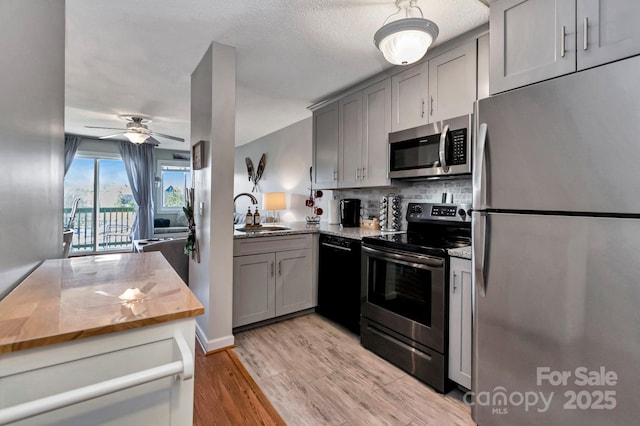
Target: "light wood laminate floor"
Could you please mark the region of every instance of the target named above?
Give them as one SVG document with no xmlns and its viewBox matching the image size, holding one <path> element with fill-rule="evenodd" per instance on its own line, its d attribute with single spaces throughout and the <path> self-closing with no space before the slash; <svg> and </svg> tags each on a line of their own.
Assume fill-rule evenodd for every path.
<svg viewBox="0 0 640 426">
<path fill-rule="evenodd" d="M 287 424 L 292 425 L 429 425 L 473 425 L 469 408 L 460 401 L 460 394 L 443 396 L 361 346 L 357 336 L 316 314 L 301 317 L 243 332 L 235 336 L 237 346 L 234 350 L 248 371 Z"/>
</svg>

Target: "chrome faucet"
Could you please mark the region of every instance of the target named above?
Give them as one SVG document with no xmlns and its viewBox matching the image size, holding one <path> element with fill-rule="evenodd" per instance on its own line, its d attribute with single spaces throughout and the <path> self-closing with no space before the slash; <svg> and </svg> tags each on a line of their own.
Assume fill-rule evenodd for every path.
<svg viewBox="0 0 640 426">
<path fill-rule="evenodd" d="M 236 195 L 233 200 L 234 208 L 234 212 L 235 214 L 236 210 L 235 202 L 238 198 L 242 196 L 246 196 L 250 198 L 253 205 L 257 205 L 259 203 L 258 202 L 257 198 L 253 195 L 249 193 L 241 193 L 237 195 Z"/>
</svg>

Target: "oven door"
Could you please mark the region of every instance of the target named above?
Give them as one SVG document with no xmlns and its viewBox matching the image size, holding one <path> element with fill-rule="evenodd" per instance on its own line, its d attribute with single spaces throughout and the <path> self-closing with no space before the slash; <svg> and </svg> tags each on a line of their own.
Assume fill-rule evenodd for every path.
<svg viewBox="0 0 640 426">
<path fill-rule="evenodd" d="M 362 316 L 410 339 L 442 353 L 445 352 L 446 323 L 445 258 L 435 257 L 373 246 L 364 244 L 362 248 L 362 282 L 363 302 L 361 312 Z"/>
</svg>

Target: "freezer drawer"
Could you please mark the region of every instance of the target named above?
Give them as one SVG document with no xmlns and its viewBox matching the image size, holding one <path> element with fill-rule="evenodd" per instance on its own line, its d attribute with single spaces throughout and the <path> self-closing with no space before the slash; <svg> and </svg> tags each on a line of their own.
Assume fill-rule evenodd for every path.
<svg viewBox="0 0 640 426">
<path fill-rule="evenodd" d="M 479 287 L 475 295 L 473 390 L 478 396 L 481 391 L 492 396 L 491 402 L 473 406 L 474 420 L 481 425 L 536 425 L 545 424 L 622 425 L 637 424 L 640 345 L 640 261 L 640 219 L 626 219 L 494 213 L 486 215 L 474 212 L 474 229 L 480 229 L 485 219 L 487 232 L 484 271 L 486 293 L 483 297 Z M 541 400 L 534 406 L 517 405 L 511 401 L 501 405 L 500 392 L 507 394 L 532 392 L 552 398 L 548 408 Z M 616 376 L 615 384 L 582 384 L 581 376 L 595 371 L 601 379 L 604 371 Z M 545 373 L 569 372 L 565 383 L 549 380 Z M 479 247 L 483 239 L 474 237 L 474 262 L 482 262 Z M 483 285 L 476 269 L 475 284 Z"/>
</svg>

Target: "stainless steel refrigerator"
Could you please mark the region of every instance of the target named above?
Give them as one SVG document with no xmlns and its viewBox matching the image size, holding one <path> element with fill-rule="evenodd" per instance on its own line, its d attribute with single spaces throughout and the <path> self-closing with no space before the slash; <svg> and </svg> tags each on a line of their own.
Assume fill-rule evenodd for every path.
<svg viewBox="0 0 640 426">
<path fill-rule="evenodd" d="M 479 425 L 640 425 L 640 56 L 547 81 L 477 102 L 477 134 L 473 182 L 473 250 L 474 276 L 473 393 L 464 397 L 470 402 L 475 395 L 472 416 Z"/>
</svg>

